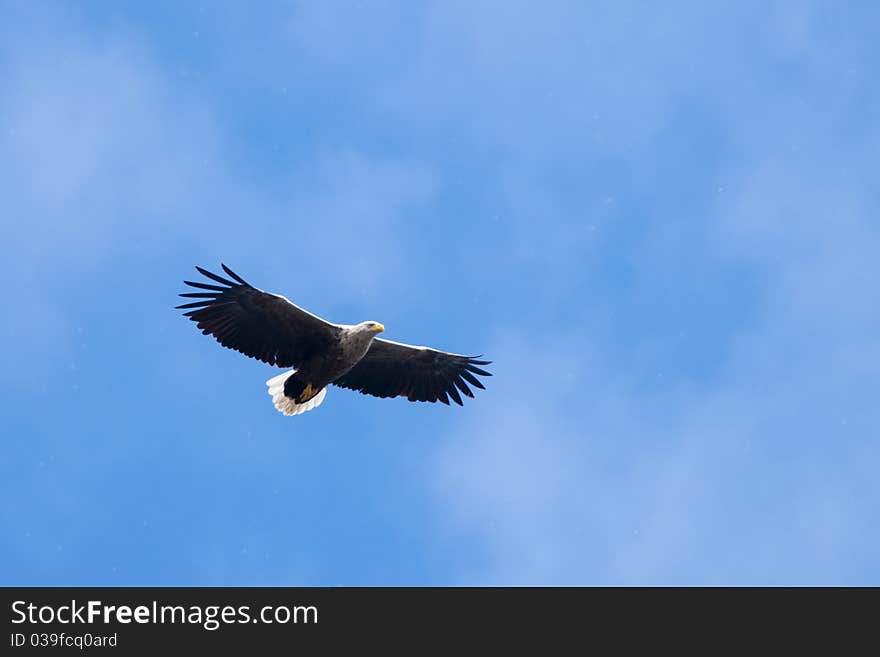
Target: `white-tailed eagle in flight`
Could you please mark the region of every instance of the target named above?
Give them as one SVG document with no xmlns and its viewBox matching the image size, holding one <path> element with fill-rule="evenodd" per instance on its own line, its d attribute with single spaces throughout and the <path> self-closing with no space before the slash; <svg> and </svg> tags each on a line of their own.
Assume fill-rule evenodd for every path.
<svg viewBox="0 0 880 657">
<path fill-rule="evenodd" d="M 410 401 L 441 402 L 448 405 L 450 399 L 462 406 L 461 394 L 474 397 L 468 385 L 485 389 L 477 376 L 492 376 L 479 366 L 488 365 L 491 361 L 376 338 L 385 328 L 374 320 L 351 325 L 331 323 L 300 308 L 282 296 L 262 291 L 250 285 L 226 266 L 220 265 L 232 281 L 196 266 L 201 274 L 220 285 L 183 281 L 199 291 L 179 295 L 197 300 L 179 306 L 204 334 L 210 334 L 223 346 L 274 366 L 292 369 L 266 381 L 275 407 L 285 415 L 296 415 L 315 408 L 323 402 L 328 386 L 334 385 L 382 398 L 403 396 Z"/>
</svg>

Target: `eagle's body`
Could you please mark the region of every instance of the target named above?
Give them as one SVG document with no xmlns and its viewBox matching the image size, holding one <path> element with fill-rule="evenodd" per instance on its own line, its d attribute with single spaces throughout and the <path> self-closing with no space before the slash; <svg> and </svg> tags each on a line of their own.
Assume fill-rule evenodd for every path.
<svg viewBox="0 0 880 657">
<path fill-rule="evenodd" d="M 311 355 L 300 363 L 295 374 L 287 378 L 284 388 L 285 394 L 299 403 L 307 401 L 319 391 L 348 372 L 364 357 L 377 333 L 374 323 L 367 322 L 353 326 L 340 328 L 324 352 Z"/>
<path fill-rule="evenodd" d="M 406 396 L 410 401 L 448 402 L 449 397 L 461 406 L 459 391 L 469 397 L 474 397 L 465 380 L 478 388 L 484 387 L 475 375 L 492 376 L 477 366 L 489 363 L 475 358 L 378 339 L 376 335 L 385 329 L 380 323 L 369 321 L 354 325 L 342 325 L 328 322 L 298 307 L 282 296 L 267 293 L 251 286 L 225 266 L 221 265 L 232 281 L 197 267 L 199 272 L 224 286 L 185 281 L 188 285 L 206 291 L 180 295 L 202 299 L 177 307 L 190 310 L 184 314 L 194 321 L 204 334 L 211 334 L 222 345 L 272 365 L 296 368 L 266 381 L 277 409 L 287 415 L 296 415 L 322 404 L 328 385 L 332 384 L 380 397 Z"/>
</svg>

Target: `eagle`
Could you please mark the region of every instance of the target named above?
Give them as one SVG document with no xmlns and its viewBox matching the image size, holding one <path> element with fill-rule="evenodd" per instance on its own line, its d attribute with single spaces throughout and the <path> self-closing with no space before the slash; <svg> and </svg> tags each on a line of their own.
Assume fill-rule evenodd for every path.
<svg viewBox="0 0 880 657">
<path fill-rule="evenodd" d="M 263 291 L 251 285 L 221 262 L 221 266 L 229 279 L 197 266 L 195 270 L 214 283 L 183 281 L 187 285 L 201 291 L 181 293 L 181 297 L 199 299 L 177 306 L 204 334 L 213 336 L 221 345 L 273 366 L 291 369 L 265 381 L 275 409 L 290 417 L 314 409 L 322 403 L 330 384 L 381 398 L 404 397 L 410 401 L 456 403 L 463 406 L 461 395 L 475 397 L 468 384 L 480 389 L 485 389 L 478 376 L 487 377 L 492 375 L 481 367 L 492 363 L 477 356 L 467 356 L 376 338 L 386 328 L 377 321 L 366 321 L 352 325 L 331 323 L 299 307 L 283 296 Z"/>
</svg>

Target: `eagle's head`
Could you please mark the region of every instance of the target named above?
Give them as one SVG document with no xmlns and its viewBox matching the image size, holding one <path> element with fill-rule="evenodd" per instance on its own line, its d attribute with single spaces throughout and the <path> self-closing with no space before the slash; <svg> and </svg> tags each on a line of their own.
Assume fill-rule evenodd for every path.
<svg viewBox="0 0 880 657">
<path fill-rule="evenodd" d="M 381 333 L 385 331 L 384 325 L 378 322 L 372 321 L 361 322 L 358 326 L 358 329 L 363 331 L 368 332 L 375 334 Z"/>
</svg>

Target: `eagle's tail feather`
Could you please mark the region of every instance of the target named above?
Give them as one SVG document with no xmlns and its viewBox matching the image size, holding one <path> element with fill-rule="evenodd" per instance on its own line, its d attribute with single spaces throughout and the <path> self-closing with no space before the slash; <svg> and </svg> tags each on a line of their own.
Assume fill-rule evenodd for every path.
<svg viewBox="0 0 880 657">
<path fill-rule="evenodd" d="M 303 403 L 296 403 L 295 400 L 288 397 L 284 394 L 285 381 L 297 371 L 291 370 L 278 375 L 265 382 L 268 387 L 268 393 L 272 398 L 273 403 L 277 410 L 286 415 L 297 415 L 313 409 L 320 405 L 323 401 L 326 394 L 326 387 L 316 394 L 315 396 Z"/>
</svg>

